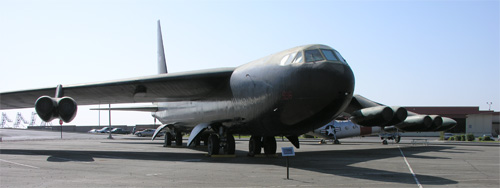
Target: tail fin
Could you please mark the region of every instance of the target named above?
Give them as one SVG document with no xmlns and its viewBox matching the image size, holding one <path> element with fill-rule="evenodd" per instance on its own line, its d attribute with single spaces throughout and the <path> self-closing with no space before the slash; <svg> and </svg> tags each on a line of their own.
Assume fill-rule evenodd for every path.
<svg viewBox="0 0 500 188">
<path fill-rule="evenodd" d="M 165 55 L 164 50 L 162 37 L 160 20 L 158 20 L 158 53 L 158 74 L 164 74 L 168 73 L 167 68 Z"/>
</svg>

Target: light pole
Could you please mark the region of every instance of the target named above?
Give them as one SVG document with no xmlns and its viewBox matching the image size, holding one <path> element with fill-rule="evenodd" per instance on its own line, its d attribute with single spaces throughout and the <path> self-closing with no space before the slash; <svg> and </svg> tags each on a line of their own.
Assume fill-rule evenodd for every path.
<svg viewBox="0 0 500 188">
<path fill-rule="evenodd" d="M 491 107 L 493 103 L 491 102 L 487 102 L 485 103 L 489 105 L 489 110 L 487 111 L 491 111 Z"/>
<path fill-rule="evenodd" d="M 111 104 L 109 104 L 109 134 L 108 139 L 113 139 L 111 131 L 112 130 L 111 119 Z"/>
</svg>

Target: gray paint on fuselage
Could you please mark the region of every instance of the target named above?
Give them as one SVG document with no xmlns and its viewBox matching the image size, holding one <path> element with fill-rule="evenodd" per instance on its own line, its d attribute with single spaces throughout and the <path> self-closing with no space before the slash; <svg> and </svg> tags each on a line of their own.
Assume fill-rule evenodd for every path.
<svg viewBox="0 0 500 188">
<path fill-rule="evenodd" d="M 284 65 L 280 64 L 281 59 L 288 54 L 307 49 L 333 49 L 323 45 L 308 45 L 294 48 L 277 53 L 243 65 L 235 69 L 230 79 L 230 88 L 233 96 L 232 100 L 173 102 L 159 103 L 159 111 L 152 114 L 165 124 L 174 122 L 181 126 L 191 128 L 201 123 L 226 122 L 224 125 L 230 128 L 232 133 L 246 133 L 263 136 L 288 135 L 299 135 L 313 130 L 326 124 L 343 111 L 350 102 L 354 88 L 354 77 L 351 69 L 347 64 L 339 61 L 322 61 L 311 63 L 295 63 Z"/>
</svg>

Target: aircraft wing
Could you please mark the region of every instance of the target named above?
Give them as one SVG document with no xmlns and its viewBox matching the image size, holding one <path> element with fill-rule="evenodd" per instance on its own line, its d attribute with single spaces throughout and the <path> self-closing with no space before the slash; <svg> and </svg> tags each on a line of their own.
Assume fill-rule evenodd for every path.
<svg viewBox="0 0 500 188">
<path fill-rule="evenodd" d="M 456 125 L 456 121 L 450 118 L 444 117 L 437 115 L 423 115 L 412 112 L 400 107 L 391 106 L 391 107 L 372 101 L 360 95 L 354 95 L 349 105 L 344 112 L 343 116 L 347 116 L 355 123 L 364 126 L 372 127 L 375 126 L 379 126 L 391 129 L 392 128 L 396 128 L 403 131 L 418 131 L 422 132 L 427 131 L 442 131 L 450 129 Z"/>
<path fill-rule="evenodd" d="M 67 85 L 62 85 L 64 96 L 72 97 L 79 105 L 106 104 L 144 102 L 184 101 L 188 100 L 225 99 L 232 97 L 232 93 L 229 86 L 229 80 L 235 68 L 222 68 L 220 69 L 215 69 L 178 73 L 172 73 L 155 75 L 151 76 L 111 81 L 85 84 Z M 6 109 L 29 108 L 33 107 L 36 100 L 41 96 L 47 95 L 53 98 L 56 91 L 56 87 L 46 88 L 20 91 L 0 93 L 0 109 Z"/>
</svg>

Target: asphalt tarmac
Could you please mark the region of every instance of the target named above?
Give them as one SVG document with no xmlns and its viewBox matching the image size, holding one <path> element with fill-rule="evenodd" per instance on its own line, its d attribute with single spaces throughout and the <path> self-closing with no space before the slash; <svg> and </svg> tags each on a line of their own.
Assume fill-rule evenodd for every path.
<svg viewBox="0 0 500 188">
<path fill-rule="evenodd" d="M 162 147 L 162 138 L 152 141 L 148 138 L 140 138 L 130 135 L 113 135 L 115 139 L 107 139 L 107 135 L 64 133 L 62 141 L 58 132 L 0 129 L 0 187 L 164 187 L 346 187 L 499 187 L 500 150 L 499 143 L 445 142 L 436 140 L 437 138 L 427 138 L 428 146 L 422 143 L 412 144 L 413 138 L 402 138 L 401 144 L 391 143 L 383 145 L 378 137 L 370 137 L 342 139 L 340 145 L 326 144 L 320 145 L 317 139 L 301 139 L 301 149 L 295 149 L 295 156 L 289 157 L 290 165 L 290 179 L 287 179 L 286 158 L 281 156 L 280 148 L 293 146 L 285 139 L 278 139 L 278 156 L 247 157 L 248 139 L 236 137 L 236 157 L 207 157 L 205 147 L 188 148 L 184 147 L 168 148 Z M 186 136 L 183 144 L 188 141 Z"/>
</svg>

